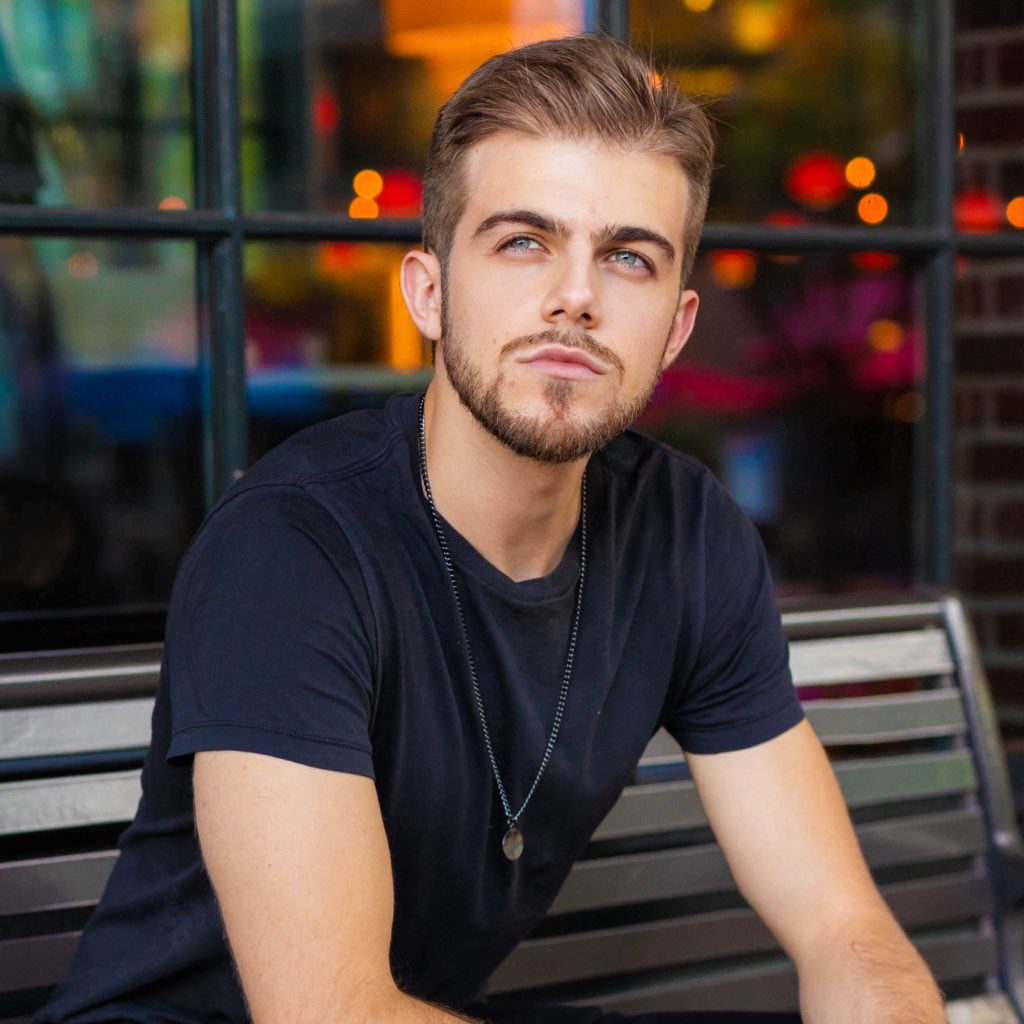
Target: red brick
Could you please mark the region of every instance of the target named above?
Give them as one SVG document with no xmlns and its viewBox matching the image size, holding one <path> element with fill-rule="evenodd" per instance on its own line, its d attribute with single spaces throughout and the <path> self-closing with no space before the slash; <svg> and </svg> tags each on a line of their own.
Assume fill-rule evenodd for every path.
<svg viewBox="0 0 1024 1024">
<path fill-rule="evenodd" d="M 1016 443 L 1007 444 L 989 443 L 981 443 L 974 447 L 969 459 L 971 466 L 970 475 L 975 481 L 1000 482 L 1024 482 L 1024 444 Z"/>
<path fill-rule="evenodd" d="M 994 512 L 994 530 L 996 539 L 1011 542 L 1024 542 L 1024 501 L 1012 501 L 998 505 Z"/>
<path fill-rule="evenodd" d="M 1024 162 L 1008 160 L 1003 162 L 1000 171 L 1002 187 L 1002 194 L 1008 198 L 1024 194 Z"/>
<path fill-rule="evenodd" d="M 1013 86 L 1024 85 L 1024 41 L 1004 43 L 998 46 L 996 51 L 997 73 L 999 84 Z"/>
<path fill-rule="evenodd" d="M 969 595 L 1017 595 L 1024 596 L 1024 556 L 1019 557 L 984 555 L 972 555 L 958 557 L 955 574 L 956 586 Z"/>
<path fill-rule="evenodd" d="M 987 668 L 986 673 L 993 697 L 999 704 L 1024 704 L 1024 670 L 999 668 Z"/>
<path fill-rule="evenodd" d="M 1000 392 L 995 397 L 995 420 L 997 425 L 1007 427 L 1024 427 L 1024 387 L 1020 390 Z"/>
<path fill-rule="evenodd" d="M 1024 342 L 1016 338 L 973 333 L 969 335 L 959 335 L 956 340 L 957 371 L 971 373 L 989 373 L 996 374 L 1024 372 Z"/>
<path fill-rule="evenodd" d="M 1018 274 L 1012 276 L 1000 277 L 996 283 L 996 300 L 998 315 L 1003 316 L 1019 316 L 1024 314 L 1024 275 Z"/>
<path fill-rule="evenodd" d="M 971 144 L 1003 144 L 1018 145 L 1020 140 L 1020 126 L 1024 121 L 1024 104 L 1002 104 L 997 106 L 984 106 L 971 109 L 969 128 L 966 133 Z"/>
<path fill-rule="evenodd" d="M 1024 611 L 1013 613 L 1004 613 L 994 616 L 997 642 L 1001 648 L 1024 648 Z"/>
<path fill-rule="evenodd" d="M 956 313 L 958 317 L 973 319 L 980 318 L 983 314 L 983 295 L 982 282 L 975 277 L 958 280 L 955 287 L 955 303 Z"/>
<path fill-rule="evenodd" d="M 982 532 L 982 508 L 981 503 L 960 498 L 956 503 L 954 513 L 954 524 L 956 536 L 962 539 L 978 538 Z"/>
<path fill-rule="evenodd" d="M 959 389 L 955 395 L 955 423 L 958 428 L 976 427 L 982 425 L 984 414 L 984 405 L 983 396 L 975 390 Z"/>
</svg>

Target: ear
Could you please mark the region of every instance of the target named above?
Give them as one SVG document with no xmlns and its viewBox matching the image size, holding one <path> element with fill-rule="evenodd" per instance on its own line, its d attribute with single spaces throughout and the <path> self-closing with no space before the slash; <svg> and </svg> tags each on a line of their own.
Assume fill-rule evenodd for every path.
<svg viewBox="0 0 1024 1024">
<path fill-rule="evenodd" d="M 692 290 L 683 290 L 680 294 L 680 298 L 675 317 L 673 321 L 662 363 L 663 370 L 673 362 L 689 339 L 693 329 L 699 304 L 699 298 L 696 292 Z"/>
<path fill-rule="evenodd" d="M 439 342 L 441 336 L 441 278 L 439 261 L 435 253 L 416 250 L 406 253 L 401 266 L 400 280 L 403 297 L 413 321 L 426 339 Z"/>
</svg>

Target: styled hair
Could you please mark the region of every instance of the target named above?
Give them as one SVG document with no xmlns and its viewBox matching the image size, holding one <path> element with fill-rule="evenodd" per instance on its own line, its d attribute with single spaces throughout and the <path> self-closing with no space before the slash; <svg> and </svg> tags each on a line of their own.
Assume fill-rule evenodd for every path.
<svg viewBox="0 0 1024 1024">
<path fill-rule="evenodd" d="M 446 268 L 456 226 L 466 207 L 465 156 L 471 146 L 499 132 L 511 132 L 533 137 L 600 141 L 630 149 L 672 156 L 679 164 L 689 185 L 688 206 L 682 252 L 681 282 L 686 283 L 692 269 L 707 205 L 714 152 L 714 132 L 703 109 L 628 45 L 603 35 L 587 33 L 529 44 L 493 57 L 473 71 L 441 109 L 434 126 L 424 174 L 423 201 L 424 248 L 435 253 Z"/>
</svg>

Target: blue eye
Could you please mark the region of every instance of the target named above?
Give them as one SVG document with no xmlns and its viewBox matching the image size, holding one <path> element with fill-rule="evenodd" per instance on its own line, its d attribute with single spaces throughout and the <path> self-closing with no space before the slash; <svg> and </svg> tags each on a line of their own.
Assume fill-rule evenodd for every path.
<svg viewBox="0 0 1024 1024">
<path fill-rule="evenodd" d="M 649 265 L 645 259 L 638 253 L 628 250 L 619 250 L 611 254 L 612 262 L 617 262 L 628 268 L 650 269 Z"/>
<path fill-rule="evenodd" d="M 535 239 L 525 236 L 518 236 L 508 240 L 503 244 L 502 248 L 523 252 L 531 251 L 531 247 L 538 245 Z"/>
</svg>

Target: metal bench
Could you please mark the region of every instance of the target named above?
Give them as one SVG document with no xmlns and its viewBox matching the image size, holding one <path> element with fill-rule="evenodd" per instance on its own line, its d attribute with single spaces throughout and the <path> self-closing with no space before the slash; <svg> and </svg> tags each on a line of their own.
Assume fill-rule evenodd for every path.
<svg viewBox="0 0 1024 1024">
<path fill-rule="evenodd" d="M 908 595 L 867 604 L 794 607 L 785 612 L 794 672 L 809 717 L 829 750 L 869 864 L 885 896 L 932 968 L 951 1002 L 952 1024 L 997 1024 L 1018 1020 L 1024 994 L 1024 924 L 1015 910 L 1024 858 L 994 718 L 971 628 L 955 595 Z M 796 1009 L 798 988 L 792 966 L 739 895 L 708 827 L 680 752 L 666 735 L 653 740 L 634 778 L 571 875 L 547 918 L 492 977 L 488 997 L 496 1002 L 545 1001 L 597 1004 L 626 1013 L 676 1009 Z M 0 656 L 0 1021 L 26 1017 L 67 969 L 81 929 L 116 856 L 115 837 L 134 812 L 161 652 L 159 644 L 99 650 Z"/>
</svg>

